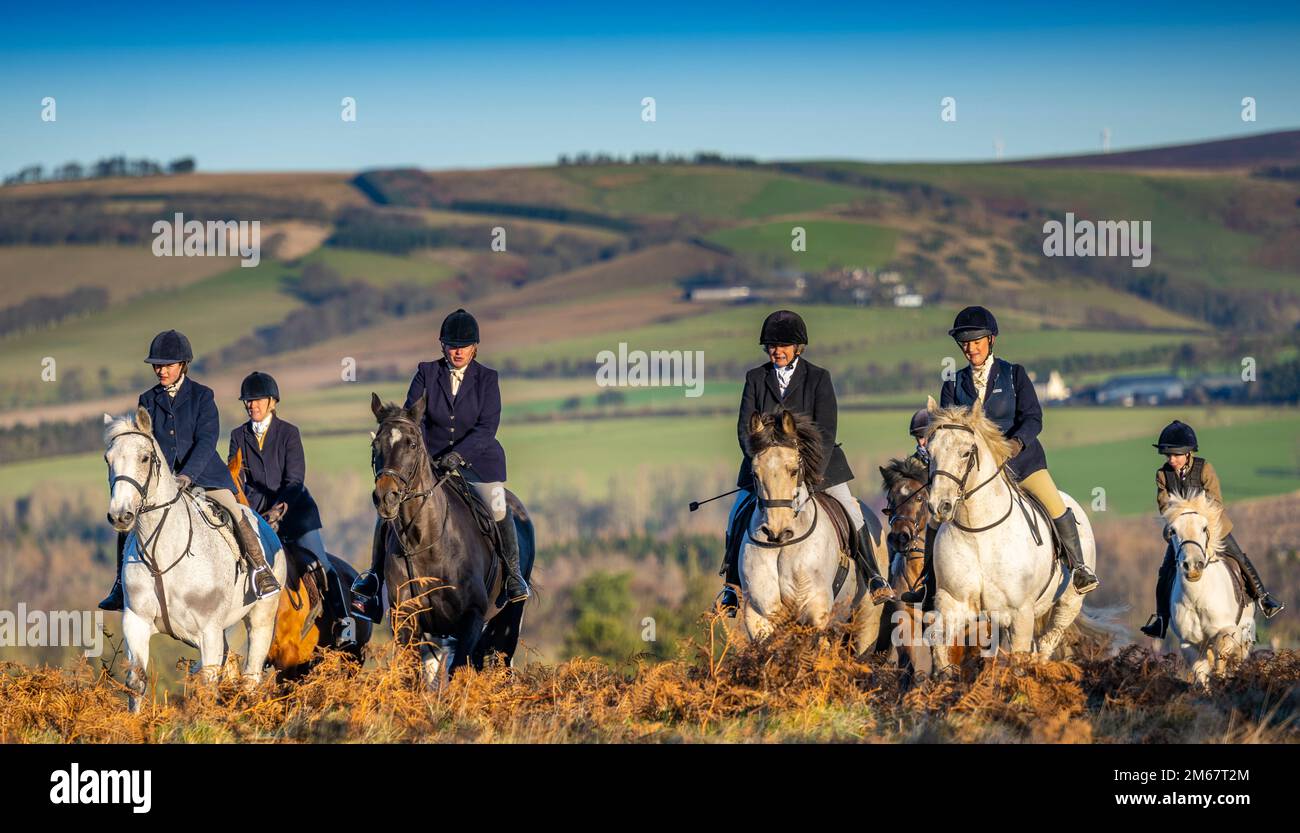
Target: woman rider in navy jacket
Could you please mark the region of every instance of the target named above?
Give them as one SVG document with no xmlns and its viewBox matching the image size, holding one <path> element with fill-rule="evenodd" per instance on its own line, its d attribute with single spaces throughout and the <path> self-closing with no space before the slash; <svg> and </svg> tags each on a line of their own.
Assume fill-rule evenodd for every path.
<svg viewBox="0 0 1300 833">
<path fill-rule="evenodd" d="M 1006 438 L 1012 441 L 1015 451 L 1006 465 L 1017 478 L 1020 486 L 1038 500 L 1047 511 L 1058 534 L 1075 589 L 1082 594 L 1098 588 L 1098 578 L 1084 560 L 1073 510 L 1067 508 L 1047 468 L 1045 452 L 1037 436 L 1042 428 L 1042 410 L 1033 385 L 1024 367 L 993 356 L 992 351 L 998 332 L 998 325 L 992 313 L 982 306 L 969 306 L 959 312 L 949 333 L 968 360 L 968 366 L 957 372 L 955 379 L 943 382 L 940 407 L 981 408 L 985 416 L 998 425 Z M 924 590 L 910 591 L 901 597 L 906 604 L 920 602 L 927 594 L 932 603 L 936 588 L 928 545 Z"/>
<path fill-rule="evenodd" d="M 241 479 L 250 507 L 267 519 L 284 543 L 295 542 L 315 557 L 315 567 L 322 570 L 329 588 L 332 573 L 336 595 L 326 594 L 326 604 L 331 607 L 336 627 L 335 634 L 322 634 L 322 643 L 346 649 L 355 643 L 355 625 L 340 581 L 327 555 L 321 533 L 322 524 L 317 505 L 304 483 L 306 464 L 299 428 L 276 414 L 280 398 L 278 384 L 270 374 L 254 371 L 241 382 L 240 396 L 250 420 L 231 431 L 227 461 L 233 460 L 237 452 L 242 452 Z"/>
<path fill-rule="evenodd" d="M 517 535 L 505 498 L 506 461 L 504 451 L 496 436 L 502 408 L 497 372 L 476 361 L 479 329 L 475 318 L 463 309 L 458 309 L 445 318 L 440 331 L 443 359 L 420 363 L 408 391 L 405 407 L 409 408 L 420 398 L 427 400 L 422 431 L 429 456 L 434 459 L 454 450 L 469 464 L 463 473 L 491 511 L 502 538 L 507 569 L 506 594 L 511 601 L 526 600 L 530 591 L 520 572 L 520 556 Z M 376 522 L 371 569 L 359 576 L 352 589 L 354 594 L 363 598 L 359 605 L 374 613 L 378 608 L 377 601 L 382 582 L 384 551 L 381 520 Z"/>
<path fill-rule="evenodd" d="M 219 433 L 219 416 L 212 390 L 188 377 L 187 372 L 194 355 L 189 340 L 175 329 L 159 333 L 153 340 L 146 363 L 152 364 L 159 383 L 139 397 L 138 406 L 148 409 L 152 422 L 152 430 L 182 490 L 195 486 L 203 488 L 206 495 L 224 507 L 235 520 L 235 537 L 242 555 L 251 565 L 254 588 L 258 598 L 265 598 L 281 589 L 264 558 L 257 530 L 247 520 L 234 495 L 234 482 L 218 454 L 216 444 Z M 117 611 L 123 608 L 121 572 L 125 534 L 119 534 L 117 545 L 117 575 L 111 593 L 98 605 L 103 610 Z"/>
</svg>

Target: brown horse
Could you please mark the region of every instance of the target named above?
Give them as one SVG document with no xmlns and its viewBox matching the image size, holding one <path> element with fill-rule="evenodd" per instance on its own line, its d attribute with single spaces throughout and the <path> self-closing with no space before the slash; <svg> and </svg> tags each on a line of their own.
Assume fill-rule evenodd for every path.
<svg viewBox="0 0 1300 833">
<path fill-rule="evenodd" d="M 930 514 L 925 502 L 929 476 L 928 467 L 914 456 L 901 459 L 894 459 L 879 469 L 883 478 L 886 506 L 882 512 L 890 521 L 890 530 L 886 539 L 891 556 L 890 583 L 897 595 L 923 587 L 922 576 L 925 556 L 926 530 Z M 922 645 L 923 625 L 921 612 L 917 606 L 891 602 L 889 611 L 899 663 L 909 684 L 915 673 L 916 655 L 929 655 Z"/>
<path fill-rule="evenodd" d="M 274 666 L 282 679 L 298 676 L 308 671 L 319 657 L 316 650 L 320 645 L 321 631 L 333 632 L 335 618 L 319 596 L 319 587 L 303 581 L 303 569 L 314 557 L 293 543 L 285 542 L 287 575 L 278 606 L 273 639 L 267 658 Z M 346 651 L 359 663 L 363 662 L 362 650 L 372 635 L 372 623 L 358 619 L 355 626 L 356 646 Z M 327 553 L 336 574 L 347 594 L 357 574 L 350 564 L 334 555 Z M 236 497 L 241 504 L 249 505 L 242 487 L 242 449 L 227 463 L 236 487 Z M 319 611 L 317 616 L 310 618 L 314 609 Z"/>
<path fill-rule="evenodd" d="M 927 530 L 931 517 L 927 502 L 930 474 L 927 466 L 914 456 L 901 459 L 891 459 L 888 465 L 880 468 L 887 505 L 882 513 L 890 520 L 890 531 L 886 539 L 892 557 L 890 575 L 891 585 L 898 595 L 924 588 L 923 575 L 927 541 Z M 919 606 L 891 602 L 890 621 L 894 623 L 894 642 L 906 684 L 910 684 L 917 672 L 915 659 L 919 656 L 929 659 L 928 645 L 923 642 L 926 620 Z M 950 646 L 952 662 L 959 667 L 979 656 L 979 646 L 960 643 Z M 933 601 L 926 599 L 926 610 Z"/>
</svg>

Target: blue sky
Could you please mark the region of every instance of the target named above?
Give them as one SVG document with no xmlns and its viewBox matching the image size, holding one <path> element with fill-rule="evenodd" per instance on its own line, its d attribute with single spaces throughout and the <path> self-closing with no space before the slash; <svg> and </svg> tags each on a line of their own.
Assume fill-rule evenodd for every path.
<svg viewBox="0 0 1300 833">
<path fill-rule="evenodd" d="M 1300 6 L 1148 3 L 1132 10 L 1112 4 L 917 4 L 679 3 L 671 1 L 622 7 L 591 3 L 385 4 L 332 8 L 327 4 L 189 4 L 160 14 L 143 7 L 114 13 L 86 4 L 35 3 L 8 12 L 0 33 L 0 172 L 122 153 L 161 159 L 193 154 L 203 170 L 351 170 L 378 166 L 467 167 L 551 163 L 559 153 L 714 150 L 763 158 L 848 158 L 897 161 L 990 159 L 999 138 L 1008 157 L 1096 151 L 1102 128 L 1110 128 L 1115 149 L 1300 128 Z M 957 123 L 940 121 L 940 98 L 957 98 Z M 338 118 L 344 95 L 359 102 L 355 124 Z M 40 121 L 41 98 L 57 99 L 58 121 Z M 1258 121 L 1241 122 L 1242 97 L 1258 100 Z M 641 121 L 640 100 L 656 98 L 657 122 Z"/>
</svg>

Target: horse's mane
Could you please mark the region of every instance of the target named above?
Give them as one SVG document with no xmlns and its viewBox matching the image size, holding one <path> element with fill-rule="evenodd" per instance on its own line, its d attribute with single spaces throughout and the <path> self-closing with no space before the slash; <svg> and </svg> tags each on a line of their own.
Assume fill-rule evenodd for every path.
<svg viewBox="0 0 1300 833">
<path fill-rule="evenodd" d="M 821 432 L 810 416 L 783 408 L 773 413 L 760 415 L 761 423 L 758 431 L 749 433 L 747 437 L 748 454 L 753 458 L 766 449 L 774 447 L 794 448 L 799 454 L 802 480 L 806 484 L 815 484 L 821 481 L 825 463 Z M 786 413 L 793 418 L 795 427 L 794 435 L 787 434 L 782 426 Z"/>
<path fill-rule="evenodd" d="M 931 420 L 926 434 L 928 443 L 941 425 L 947 423 L 955 423 L 972 429 L 990 449 L 995 463 L 1000 466 L 1012 457 L 1013 445 L 1008 439 L 1004 437 L 1000 428 L 984 415 L 982 409 L 954 406 L 938 410 L 931 414 Z"/>
<path fill-rule="evenodd" d="M 1186 512 L 1193 512 L 1205 518 L 1207 522 L 1209 539 L 1212 550 L 1216 554 L 1223 549 L 1222 518 L 1224 509 L 1212 496 L 1201 490 L 1195 490 L 1187 497 L 1171 496 L 1162 514 L 1167 524 L 1172 524 L 1177 517 Z"/>
<path fill-rule="evenodd" d="M 921 461 L 914 457 L 899 458 L 891 459 L 888 464 L 881 469 L 884 481 L 884 487 L 887 492 L 892 490 L 903 481 L 913 481 L 924 485 L 929 479 L 929 470 Z"/>
<path fill-rule="evenodd" d="M 384 404 L 377 415 L 377 419 L 380 424 L 396 416 L 406 418 L 406 409 L 401 405 L 391 401 Z"/>
</svg>

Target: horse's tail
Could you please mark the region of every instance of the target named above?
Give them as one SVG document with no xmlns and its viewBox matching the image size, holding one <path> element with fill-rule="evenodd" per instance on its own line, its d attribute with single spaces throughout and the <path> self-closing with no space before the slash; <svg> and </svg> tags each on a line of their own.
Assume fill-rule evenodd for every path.
<svg viewBox="0 0 1300 833">
<path fill-rule="evenodd" d="M 1128 629 L 1123 623 L 1123 616 L 1128 610 L 1128 605 L 1118 605 L 1091 609 L 1084 605 L 1075 620 L 1066 630 L 1065 641 L 1069 643 L 1074 653 L 1097 654 L 1108 654 L 1118 649 L 1118 646 L 1133 641 Z"/>
</svg>

